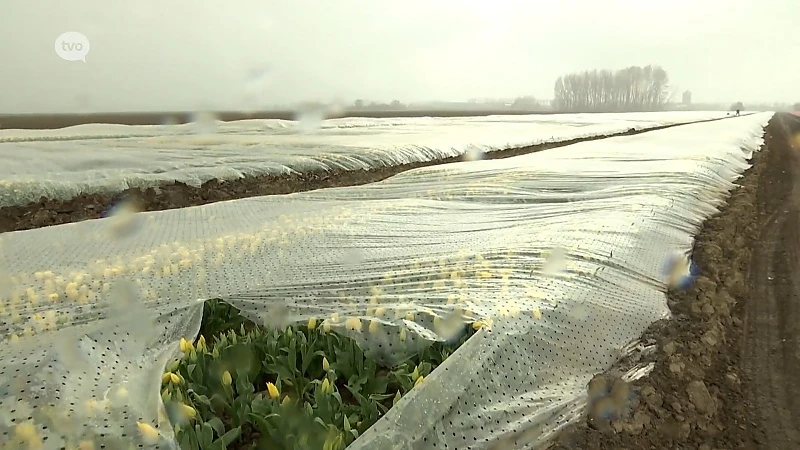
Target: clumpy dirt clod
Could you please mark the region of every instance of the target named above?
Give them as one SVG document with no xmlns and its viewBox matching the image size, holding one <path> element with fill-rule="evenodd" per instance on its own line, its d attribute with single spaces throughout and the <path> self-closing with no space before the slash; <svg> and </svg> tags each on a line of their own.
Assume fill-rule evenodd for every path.
<svg viewBox="0 0 800 450">
<path fill-rule="evenodd" d="M 702 274 L 688 291 L 668 294 L 668 303 L 675 317 L 652 324 L 641 340 L 655 342 L 658 350 L 643 358 L 656 365 L 649 375 L 633 382 L 630 388 L 636 398 L 628 415 L 599 427 L 597 406 L 590 400 L 585 421 L 566 427 L 550 447 L 558 449 L 696 449 L 709 450 L 758 449 L 800 449 L 800 356 L 797 351 L 800 340 L 800 285 L 797 280 L 800 249 L 800 196 L 795 190 L 795 182 L 800 174 L 800 160 L 789 142 L 800 130 L 800 118 L 778 113 L 765 129 L 765 146 L 754 155 L 753 163 L 720 213 L 706 222 L 696 239 L 693 254 Z M 615 367 L 612 371 L 625 371 L 624 367 Z M 592 398 L 591 382 L 588 395 Z"/>
</svg>

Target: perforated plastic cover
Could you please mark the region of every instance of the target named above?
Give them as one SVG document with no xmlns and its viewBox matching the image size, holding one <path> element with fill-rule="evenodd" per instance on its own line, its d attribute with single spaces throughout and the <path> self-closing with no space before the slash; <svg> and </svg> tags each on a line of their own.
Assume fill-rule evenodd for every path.
<svg viewBox="0 0 800 450">
<path fill-rule="evenodd" d="M 701 111 L 630 114 L 589 114 L 389 119 L 348 118 L 325 121 L 310 129 L 302 122 L 275 120 L 247 120 L 232 122 L 203 122 L 174 126 L 83 125 L 57 130 L 0 130 L 0 206 L 38 201 L 41 196 L 53 199 L 70 198 L 78 193 L 118 192 L 131 187 L 148 187 L 175 180 L 196 186 L 214 178 L 225 180 L 260 174 L 311 170 L 362 169 L 433 160 L 481 151 L 486 152 L 578 138 L 720 117 L 726 113 Z"/>
<path fill-rule="evenodd" d="M 631 136 L 595 141 L 509 159 L 463 163 L 414 170 L 371 185 L 232 201 L 185 209 L 142 214 L 137 232 L 121 239 L 111 232 L 113 218 L 3 234 L 0 299 L 0 445 L 23 433 L 43 439 L 43 449 L 55 449 L 89 440 L 117 449 L 142 443 L 135 422 L 158 424 L 164 439 L 156 446 L 171 448 L 171 430 L 159 412 L 159 383 L 165 362 L 177 355 L 180 337 L 193 338 L 199 328 L 203 299 L 224 298 L 256 321 L 276 325 L 316 318 L 356 338 L 367 349 L 388 361 L 431 340 L 452 339 L 450 321 L 483 321 L 487 325 L 359 439 L 351 448 L 485 448 L 506 440 L 510 448 L 536 447 L 577 414 L 585 399 L 585 383 L 620 357 L 622 348 L 654 321 L 668 315 L 660 269 L 666 254 L 690 250 L 692 236 L 703 219 L 714 213 L 762 141 L 762 128 L 772 115 L 766 113 Z M 554 268 L 543 263 L 555 252 L 563 253 L 563 266 Z M 516 433 L 524 431 L 526 441 L 513 443 Z"/>
</svg>

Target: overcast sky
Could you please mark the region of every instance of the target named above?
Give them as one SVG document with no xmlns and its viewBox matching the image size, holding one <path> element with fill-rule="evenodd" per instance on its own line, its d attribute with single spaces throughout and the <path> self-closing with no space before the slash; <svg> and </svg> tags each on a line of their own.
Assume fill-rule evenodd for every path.
<svg viewBox="0 0 800 450">
<path fill-rule="evenodd" d="M 253 109 L 272 104 L 310 100 L 357 99 L 406 102 L 528 95 L 551 99 L 554 81 L 561 74 L 577 70 L 659 64 L 666 69 L 676 90 L 691 89 L 694 102 L 800 102 L 800 0 L 570 0 L 552 1 L 454 0 L 450 1 L 328 0 L 0 0 L 0 113 L 161 110 Z M 85 62 L 61 60 L 55 51 L 55 39 L 66 30 L 85 34 L 92 45 Z"/>
</svg>

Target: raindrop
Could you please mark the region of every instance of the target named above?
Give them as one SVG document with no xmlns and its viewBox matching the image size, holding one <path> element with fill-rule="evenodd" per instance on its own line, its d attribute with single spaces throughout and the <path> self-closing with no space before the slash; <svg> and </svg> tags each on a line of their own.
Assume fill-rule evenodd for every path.
<svg viewBox="0 0 800 450">
<path fill-rule="evenodd" d="M 482 160 L 486 158 L 486 153 L 481 149 L 476 147 L 472 147 L 466 151 L 463 157 L 464 161 L 475 161 Z"/>
<path fill-rule="evenodd" d="M 665 282 L 669 289 L 676 290 L 683 290 L 689 288 L 698 274 L 698 268 L 691 260 L 688 255 L 681 253 L 674 253 L 667 256 L 666 260 L 663 267 L 663 274 L 665 277 Z"/>
<path fill-rule="evenodd" d="M 342 265 L 359 265 L 365 262 L 365 256 L 362 250 L 358 248 L 349 248 L 351 249 L 346 249 L 342 258 Z"/>
<path fill-rule="evenodd" d="M 161 119 L 160 124 L 165 126 L 176 125 L 179 123 L 177 119 L 173 116 L 166 116 Z"/>
<path fill-rule="evenodd" d="M 800 150 L 800 132 L 798 132 L 793 135 L 790 141 L 791 145 L 793 149 Z"/>
<path fill-rule="evenodd" d="M 190 119 L 192 127 L 196 134 L 212 134 L 217 132 L 218 125 L 216 116 L 210 112 L 196 112 L 191 114 Z"/>
<path fill-rule="evenodd" d="M 291 315 L 289 309 L 286 305 L 278 304 L 272 306 L 267 310 L 259 312 L 259 316 L 262 320 L 265 327 L 269 329 L 283 329 L 291 323 L 289 316 Z"/>
<path fill-rule="evenodd" d="M 4 272 L 0 272 L 0 298 L 7 298 L 10 294 L 13 288 L 13 283 L 10 276 Z"/>
<path fill-rule="evenodd" d="M 304 111 L 297 114 L 296 120 L 300 123 L 298 123 L 301 132 L 306 133 L 312 133 L 319 130 L 324 120 L 324 114 L 319 111 Z"/>
<path fill-rule="evenodd" d="M 346 113 L 347 109 L 347 104 L 344 100 L 340 99 L 335 99 L 331 104 L 327 106 L 326 111 L 326 117 L 337 117 L 342 115 Z"/>
<path fill-rule="evenodd" d="M 330 114 L 329 107 L 323 104 L 311 102 L 302 105 L 295 109 L 295 119 L 298 123 L 298 128 L 301 133 L 306 134 L 313 134 L 320 130 L 324 121 Z"/>
<path fill-rule="evenodd" d="M 574 302 L 569 304 L 568 310 L 567 314 L 574 319 L 579 321 L 583 321 L 587 319 L 589 315 L 589 310 L 588 306 L 583 302 Z"/>
<path fill-rule="evenodd" d="M 101 217 L 110 218 L 109 226 L 108 230 L 112 238 L 118 239 L 131 236 L 140 230 L 143 224 L 142 216 L 138 215 L 144 208 L 142 200 L 135 196 L 123 194 L 114 198 L 109 206 L 101 215 Z"/>
<path fill-rule="evenodd" d="M 254 112 L 264 108 L 266 103 L 268 89 L 271 83 L 272 70 L 269 65 L 262 65 L 252 66 L 245 71 L 244 80 L 243 99 L 246 111 L 250 112 Z"/>
<path fill-rule="evenodd" d="M 92 105 L 92 100 L 91 96 L 87 93 L 83 92 L 76 95 L 75 100 L 77 107 L 77 113 L 89 113 Z"/>
<path fill-rule="evenodd" d="M 267 80 L 271 73 L 271 68 L 265 65 L 263 66 L 253 66 L 248 69 L 246 74 L 248 83 L 253 84 L 259 85 Z"/>
<path fill-rule="evenodd" d="M 559 247 L 557 247 L 552 249 L 545 259 L 545 262 L 543 266 L 543 271 L 546 275 L 555 276 L 565 271 L 567 264 L 566 254 L 565 250 Z"/>
</svg>

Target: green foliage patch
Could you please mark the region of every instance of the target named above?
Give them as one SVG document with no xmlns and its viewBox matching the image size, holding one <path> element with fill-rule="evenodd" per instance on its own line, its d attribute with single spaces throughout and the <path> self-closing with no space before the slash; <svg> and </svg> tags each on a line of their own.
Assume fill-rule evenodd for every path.
<svg viewBox="0 0 800 450">
<path fill-rule="evenodd" d="M 342 450 L 377 421 L 406 394 L 418 385 L 460 345 L 473 334 L 473 328 L 466 324 L 461 340 L 450 344 L 434 343 L 395 367 L 384 367 L 363 352 L 354 340 L 339 334 L 322 330 L 314 320 L 282 330 L 261 328 L 243 318 L 236 309 L 222 302 L 212 301 L 207 305 L 201 331 L 214 337 L 208 343 L 203 333 L 195 343 L 181 341 L 182 358 L 169 364 L 162 379 L 162 397 L 182 450 L 265 449 L 313 449 Z"/>
</svg>

